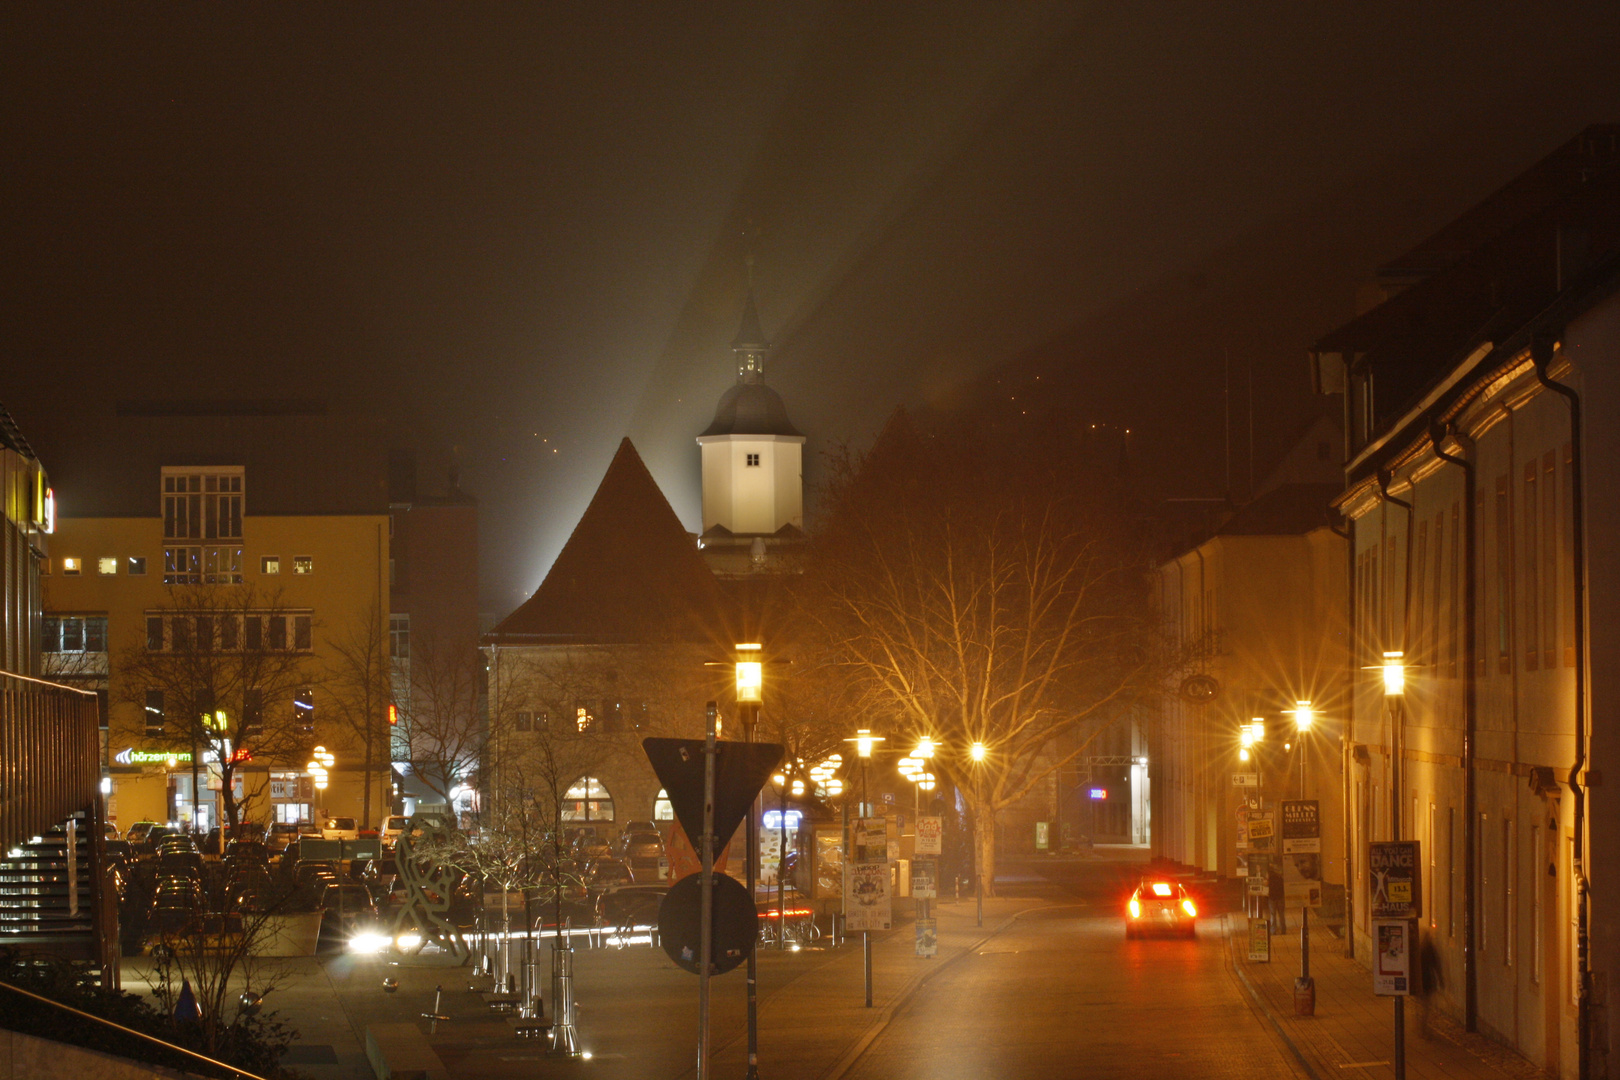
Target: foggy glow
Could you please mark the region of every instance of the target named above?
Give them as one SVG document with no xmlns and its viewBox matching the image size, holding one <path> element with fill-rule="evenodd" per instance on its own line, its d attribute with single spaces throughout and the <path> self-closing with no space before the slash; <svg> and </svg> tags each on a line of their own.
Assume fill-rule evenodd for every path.
<svg viewBox="0 0 1620 1080">
<path fill-rule="evenodd" d="M 1400 651 L 1386 651 L 1383 655 L 1382 671 L 1386 696 L 1397 696 L 1404 693 L 1405 683 L 1405 666 L 1403 661 L 1404 653 Z"/>
</svg>

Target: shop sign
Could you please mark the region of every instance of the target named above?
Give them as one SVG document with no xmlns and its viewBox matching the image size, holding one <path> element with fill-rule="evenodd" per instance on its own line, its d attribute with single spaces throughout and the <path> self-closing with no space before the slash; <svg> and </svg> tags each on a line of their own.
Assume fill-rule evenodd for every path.
<svg viewBox="0 0 1620 1080">
<path fill-rule="evenodd" d="M 189 764 L 192 760 L 192 753 L 188 751 L 176 751 L 150 748 L 140 749 L 129 747 L 115 754 L 113 761 L 122 765 L 167 764 L 171 762 Z"/>
</svg>

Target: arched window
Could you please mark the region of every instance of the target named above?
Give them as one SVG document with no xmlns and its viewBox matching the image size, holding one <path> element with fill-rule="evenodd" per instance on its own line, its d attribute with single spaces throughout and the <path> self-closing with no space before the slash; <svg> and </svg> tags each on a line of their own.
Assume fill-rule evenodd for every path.
<svg viewBox="0 0 1620 1080">
<path fill-rule="evenodd" d="M 655 800 L 653 816 L 654 821 L 672 821 L 675 817 L 674 811 L 666 789 L 661 788 Z"/>
<path fill-rule="evenodd" d="M 614 808 L 612 796 L 601 782 L 595 777 L 586 776 L 575 782 L 565 793 L 561 809 L 561 820 L 568 823 L 609 822 L 614 821 Z"/>
</svg>

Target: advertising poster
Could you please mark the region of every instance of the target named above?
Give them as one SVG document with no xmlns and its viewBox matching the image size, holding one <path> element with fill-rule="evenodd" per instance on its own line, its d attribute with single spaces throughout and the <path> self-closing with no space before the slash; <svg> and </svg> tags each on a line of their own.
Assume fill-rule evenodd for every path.
<svg viewBox="0 0 1620 1080">
<path fill-rule="evenodd" d="M 1422 915 L 1420 888 L 1420 858 L 1418 841 L 1389 841 L 1369 844 L 1369 870 L 1372 878 L 1370 912 L 1373 919 L 1415 919 Z"/>
<path fill-rule="evenodd" d="M 849 887 L 845 902 L 846 929 L 851 932 L 887 930 L 892 926 L 889 889 L 890 871 L 885 861 L 876 863 L 863 862 L 852 864 L 849 868 L 848 881 Z"/>
<path fill-rule="evenodd" d="M 858 863 L 886 863 L 888 859 L 888 843 L 886 818 L 861 818 L 854 826 L 854 861 Z"/>
<path fill-rule="evenodd" d="M 1321 855 L 1314 853 L 1300 854 L 1281 855 L 1284 887 L 1284 902 L 1287 907 L 1298 907 L 1321 908 L 1322 902 Z"/>
<path fill-rule="evenodd" d="M 920 856 L 925 855 L 937 856 L 943 854 L 942 837 L 942 816 L 921 816 L 916 821 L 915 854 Z"/>
<path fill-rule="evenodd" d="M 1294 854 L 1321 853 L 1321 831 L 1318 800 L 1286 800 L 1281 803 L 1281 824 L 1282 854 Z"/>
<path fill-rule="evenodd" d="M 761 886 L 774 888 L 777 883 L 781 857 L 782 836 L 779 830 L 761 830 L 758 839 L 760 860 L 757 880 Z"/>
<path fill-rule="evenodd" d="M 815 862 L 814 895 L 816 899 L 829 899 L 842 896 L 843 886 L 843 840 L 840 828 L 835 827 L 818 827 L 815 831 Z"/>
<path fill-rule="evenodd" d="M 937 899 L 937 861 L 933 859 L 917 859 L 913 861 L 911 872 L 911 885 L 913 897 L 917 899 Z"/>
<path fill-rule="evenodd" d="M 916 945 L 916 955 L 925 958 L 932 958 L 937 956 L 937 920 L 932 918 L 920 918 L 915 921 Z"/>
<path fill-rule="evenodd" d="M 1275 832 L 1274 814 L 1270 811 L 1250 812 L 1248 821 L 1249 851 L 1268 853 L 1277 851 Z"/>
<path fill-rule="evenodd" d="M 1260 962 L 1270 962 L 1270 939 L 1269 924 L 1265 918 L 1250 918 L 1248 922 L 1248 960 Z"/>
<path fill-rule="evenodd" d="M 1412 977 L 1414 921 L 1405 919 L 1381 920 L 1374 919 L 1373 926 L 1375 948 L 1374 971 L 1374 993 L 1385 996 L 1409 996 Z"/>
</svg>

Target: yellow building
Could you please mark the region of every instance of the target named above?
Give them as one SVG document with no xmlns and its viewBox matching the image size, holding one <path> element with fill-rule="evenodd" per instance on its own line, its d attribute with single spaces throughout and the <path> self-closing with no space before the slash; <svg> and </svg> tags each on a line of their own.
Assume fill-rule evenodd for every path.
<svg viewBox="0 0 1620 1080">
<path fill-rule="evenodd" d="M 373 828 L 389 809 L 387 674 L 390 528 L 387 514 L 252 515 L 253 473 L 242 467 L 166 467 L 152 477 L 152 516 L 60 518 L 45 581 L 44 668 L 46 676 L 102 692 L 108 818 L 123 828 L 139 820 L 176 821 L 206 829 L 221 823 L 223 772 L 230 771 L 243 820 L 265 822 L 354 816 Z M 334 759 L 323 780 L 311 754 L 322 746 Z M 191 719 L 203 701 L 204 740 Z M 381 685 L 380 692 L 363 693 L 368 678 Z M 221 754 L 237 758 L 222 767 Z"/>
</svg>

